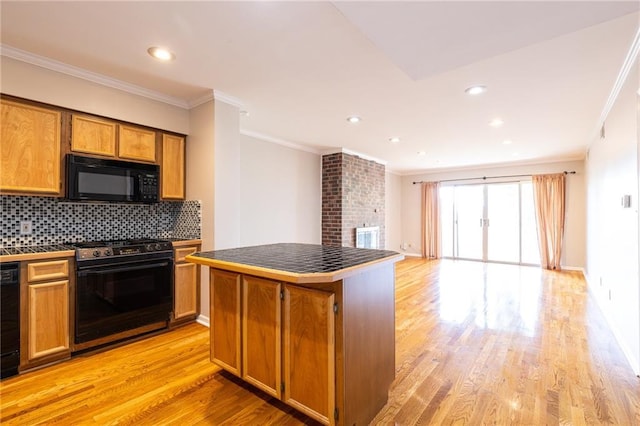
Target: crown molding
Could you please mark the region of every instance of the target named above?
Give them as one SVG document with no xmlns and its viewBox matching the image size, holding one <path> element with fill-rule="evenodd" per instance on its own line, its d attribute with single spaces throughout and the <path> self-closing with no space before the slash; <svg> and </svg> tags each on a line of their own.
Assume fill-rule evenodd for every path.
<svg viewBox="0 0 640 426">
<path fill-rule="evenodd" d="M 243 102 L 239 99 L 218 90 L 213 90 L 213 97 L 214 99 L 228 104 L 236 107 L 242 110 L 244 106 Z"/>
<path fill-rule="evenodd" d="M 191 99 L 188 103 L 189 109 L 194 108 L 210 101 L 211 101 L 215 100 L 214 91 L 208 91 L 199 97 Z"/>
<path fill-rule="evenodd" d="M 622 88 L 625 83 L 632 68 L 635 62 L 638 58 L 638 55 L 640 51 L 640 27 L 638 30 L 626 56 L 609 96 L 597 123 L 595 133 L 599 133 Z"/>
<path fill-rule="evenodd" d="M 323 156 L 338 153 L 344 153 L 349 155 L 356 156 L 368 161 L 372 161 L 386 166 L 388 162 L 374 157 L 344 148 L 336 148 L 332 149 L 326 150 L 321 153 Z"/>
<path fill-rule="evenodd" d="M 395 172 L 402 176 L 419 176 L 453 172 L 476 171 L 504 168 L 507 167 L 544 165 L 558 163 L 563 163 L 581 161 L 585 161 L 586 155 L 586 151 L 552 158 L 543 158 L 527 160 L 502 162 L 479 165 L 459 166 L 435 168 L 405 170 Z"/>
<path fill-rule="evenodd" d="M 186 100 L 167 95 L 119 80 L 96 73 L 70 65 L 48 58 L 6 45 L 0 43 L 0 55 L 14 59 L 53 71 L 57 72 L 129 93 L 185 109 L 189 109 L 189 104 Z"/>
<path fill-rule="evenodd" d="M 241 129 L 240 134 L 261 140 L 272 143 L 280 145 L 294 149 L 307 152 L 318 155 L 321 155 L 321 151 L 312 147 L 288 141 L 259 133 L 251 130 Z"/>
</svg>

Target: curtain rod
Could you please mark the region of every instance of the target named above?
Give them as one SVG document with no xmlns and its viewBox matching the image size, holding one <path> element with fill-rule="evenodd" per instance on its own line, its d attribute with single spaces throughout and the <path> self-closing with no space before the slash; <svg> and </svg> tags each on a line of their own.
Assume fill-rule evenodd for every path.
<svg viewBox="0 0 640 426">
<path fill-rule="evenodd" d="M 443 180 L 437 181 L 440 182 L 463 181 L 472 180 L 476 180 L 483 179 L 481 180 L 492 179 L 502 178 L 523 177 L 531 177 L 531 174 L 521 174 L 519 175 L 514 175 L 492 176 L 488 176 L 490 177 L 485 176 L 473 178 L 450 179 Z M 565 175 L 570 174 L 576 174 L 576 171 L 565 171 L 563 172 Z M 426 182 L 428 181 L 414 181 L 413 184 L 417 184 Z"/>
</svg>

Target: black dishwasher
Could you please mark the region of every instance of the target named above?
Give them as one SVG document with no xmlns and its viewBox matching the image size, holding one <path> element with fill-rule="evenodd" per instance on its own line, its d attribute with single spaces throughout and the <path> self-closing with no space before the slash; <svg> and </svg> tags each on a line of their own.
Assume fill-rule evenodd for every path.
<svg viewBox="0 0 640 426">
<path fill-rule="evenodd" d="M 18 374 L 18 370 L 20 355 L 20 348 L 19 303 L 20 299 L 19 282 L 19 263 L 0 263 L 0 298 L 1 302 L 0 319 L 1 326 L 0 331 L 0 379 Z"/>
</svg>

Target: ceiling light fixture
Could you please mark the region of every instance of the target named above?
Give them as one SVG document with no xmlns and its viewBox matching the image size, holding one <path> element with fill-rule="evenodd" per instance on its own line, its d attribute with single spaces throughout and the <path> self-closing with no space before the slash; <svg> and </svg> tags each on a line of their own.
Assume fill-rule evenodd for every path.
<svg viewBox="0 0 640 426">
<path fill-rule="evenodd" d="M 400 138 L 398 137 L 391 137 L 390 139 L 389 137 L 389 142 L 394 143 L 398 143 L 400 142 Z"/>
<path fill-rule="evenodd" d="M 347 121 L 354 124 L 357 123 L 359 123 L 361 120 L 361 118 L 357 116 L 351 116 L 347 118 Z"/>
<path fill-rule="evenodd" d="M 419 156 L 426 156 L 426 152 L 424 151 L 420 151 L 416 154 Z"/>
<path fill-rule="evenodd" d="M 166 62 L 171 61 L 175 59 L 175 54 L 165 48 L 159 47 L 150 47 L 147 51 L 149 55 L 158 60 Z"/>
<path fill-rule="evenodd" d="M 486 86 L 480 85 L 476 85 L 474 86 L 468 87 L 464 92 L 470 95 L 477 95 L 483 93 L 487 90 Z"/>
<path fill-rule="evenodd" d="M 508 145 L 512 144 L 512 141 L 511 140 L 505 140 L 502 142 L 504 145 Z"/>
<path fill-rule="evenodd" d="M 492 127 L 497 128 L 501 127 L 504 123 L 504 121 L 500 118 L 495 118 L 489 122 L 489 125 Z"/>
</svg>

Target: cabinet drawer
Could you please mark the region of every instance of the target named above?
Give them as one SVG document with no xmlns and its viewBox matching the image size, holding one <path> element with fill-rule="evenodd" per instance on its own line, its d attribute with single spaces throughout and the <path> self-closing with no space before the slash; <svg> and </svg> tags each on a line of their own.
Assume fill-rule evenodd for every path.
<svg viewBox="0 0 640 426">
<path fill-rule="evenodd" d="M 67 278 L 69 274 L 69 260 L 55 260 L 57 261 L 52 261 L 29 263 L 27 266 L 27 278 L 28 282 L 42 281 L 63 278 Z"/>
<path fill-rule="evenodd" d="M 186 247 L 176 248 L 175 251 L 175 261 L 176 263 L 184 261 L 185 257 L 196 252 L 198 249 L 198 247 L 194 246 L 190 247 Z"/>
</svg>

